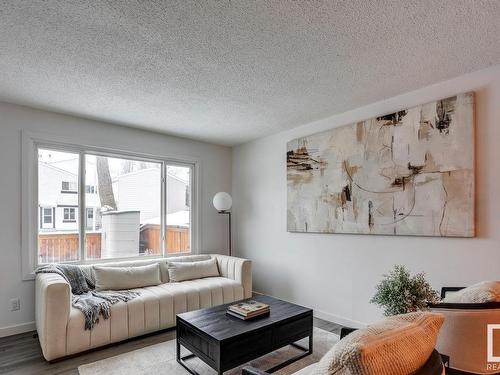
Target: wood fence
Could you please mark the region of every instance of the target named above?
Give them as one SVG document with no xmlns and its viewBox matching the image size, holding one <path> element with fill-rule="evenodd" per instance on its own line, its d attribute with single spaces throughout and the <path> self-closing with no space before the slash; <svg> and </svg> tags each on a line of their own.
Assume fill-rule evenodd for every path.
<svg viewBox="0 0 500 375">
<path fill-rule="evenodd" d="M 44 263 L 73 261 L 78 260 L 79 244 L 79 237 L 78 233 L 39 233 L 38 239 L 39 253 L 39 262 Z M 167 226 L 166 250 L 168 254 L 181 253 L 190 252 L 189 228 Z M 144 254 L 153 255 L 161 253 L 160 238 L 160 225 L 147 225 L 140 231 L 141 253 Z M 87 259 L 101 259 L 101 233 L 86 233 L 86 253 Z"/>
<path fill-rule="evenodd" d="M 173 226 L 167 226 L 166 239 L 166 248 L 167 254 L 190 252 L 189 228 Z M 145 244 L 145 251 L 149 254 L 160 254 L 161 250 L 160 241 L 160 225 L 146 225 L 141 231 L 140 238 L 142 244 Z"/>
<path fill-rule="evenodd" d="M 78 260 L 79 244 L 79 237 L 78 233 L 51 233 L 49 234 L 39 233 L 38 239 L 39 245 L 39 263 L 45 263 L 71 261 Z M 88 233 L 86 236 L 86 253 L 88 258 L 99 259 L 101 254 L 101 233 Z"/>
</svg>

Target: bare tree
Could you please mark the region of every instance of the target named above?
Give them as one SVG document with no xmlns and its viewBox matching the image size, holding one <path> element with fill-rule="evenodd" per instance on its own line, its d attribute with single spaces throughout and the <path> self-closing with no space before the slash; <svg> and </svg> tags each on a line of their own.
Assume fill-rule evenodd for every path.
<svg viewBox="0 0 500 375">
<path fill-rule="evenodd" d="M 122 160 L 122 164 L 121 173 L 124 174 L 125 174 L 133 172 L 133 162 L 130 160 L 124 160 L 123 162 Z"/>
<path fill-rule="evenodd" d="M 108 161 L 107 157 L 96 156 L 96 164 L 98 179 L 98 190 L 102 208 L 105 207 L 109 210 L 117 210 L 117 207 L 112 186 L 112 182 L 110 174 Z"/>
</svg>

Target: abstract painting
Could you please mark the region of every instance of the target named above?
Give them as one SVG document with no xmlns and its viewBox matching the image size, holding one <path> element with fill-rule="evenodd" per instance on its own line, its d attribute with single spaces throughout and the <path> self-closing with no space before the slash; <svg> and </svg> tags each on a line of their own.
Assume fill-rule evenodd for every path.
<svg viewBox="0 0 500 375">
<path fill-rule="evenodd" d="M 287 228 L 292 232 L 343 233 L 459 237 L 474 237 L 474 94 L 470 92 L 367 120 L 290 141 L 287 146 Z"/>
</svg>

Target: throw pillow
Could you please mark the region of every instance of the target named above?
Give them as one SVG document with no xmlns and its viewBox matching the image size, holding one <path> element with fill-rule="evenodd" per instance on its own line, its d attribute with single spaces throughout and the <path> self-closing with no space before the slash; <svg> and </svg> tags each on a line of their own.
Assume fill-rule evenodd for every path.
<svg viewBox="0 0 500 375">
<path fill-rule="evenodd" d="M 450 294 L 440 302 L 447 303 L 479 303 L 496 302 L 500 302 L 500 282 L 496 281 L 485 281 L 473 285 L 456 292 Z"/>
<path fill-rule="evenodd" d="M 127 267 L 117 267 L 93 266 L 94 270 L 96 285 L 96 290 L 100 291 L 105 290 L 115 290 L 137 288 L 148 286 L 157 285 L 161 283 L 160 274 L 160 268 L 158 262 L 151 265 Z"/>
<path fill-rule="evenodd" d="M 377 374 L 412 374 L 422 367 L 429 358 L 434 348 L 439 330 L 445 318 L 440 314 L 427 312 L 416 312 L 391 317 L 353 332 L 340 341 L 319 361 L 314 373 L 319 375 L 348 374 L 354 375 Z"/>
<path fill-rule="evenodd" d="M 188 280 L 204 278 L 209 277 L 220 276 L 215 258 L 203 261 L 187 262 L 168 262 L 168 268 L 169 278 L 171 282 L 178 282 Z"/>
</svg>

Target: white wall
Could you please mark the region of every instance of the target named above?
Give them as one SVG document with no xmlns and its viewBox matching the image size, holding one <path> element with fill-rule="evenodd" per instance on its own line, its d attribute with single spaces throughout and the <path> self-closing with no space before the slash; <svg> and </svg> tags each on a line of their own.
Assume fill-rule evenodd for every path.
<svg viewBox="0 0 500 375">
<path fill-rule="evenodd" d="M 200 247 L 203 252 L 223 252 L 227 249 L 226 240 L 227 224 L 225 218 L 218 215 L 211 202 L 214 194 L 219 191 L 231 191 L 231 148 L 220 146 L 123 127 L 4 103 L 0 103 L 0 336 L 9 334 L 32 328 L 34 319 L 34 281 L 22 281 L 21 266 L 21 130 L 59 134 L 72 139 L 78 144 L 81 140 L 89 140 L 99 146 L 105 144 L 112 148 L 161 155 L 176 155 L 199 159 L 201 163 L 200 168 L 199 184 L 201 192 L 200 201 Z M 9 299 L 20 296 L 21 302 L 21 311 L 10 312 Z"/>
<path fill-rule="evenodd" d="M 233 149 L 233 186 L 235 246 L 237 255 L 254 260 L 254 290 L 313 307 L 317 315 L 346 324 L 366 323 L 378 319 L 381 315 L 380 309 L 368 303 L 374 292 L 374 287 L 383 274 L 395 264 L 405 264 L 414 272 L 425 271 L 433 287 L 438 289 L 443 286 L 466 285 L 486 279 L 500 279 L 500 65 L 415 91 L 242 145 Z M 310 234 L 288 233 L 286 227 L 286 143 L 291 139 L 435 100 L 470 90 L 476 91 L 476 101 L 477 209 L 476 213 L 477 237 L 473 239 L 375 236 L 371 235 Z"/>
</svg>

